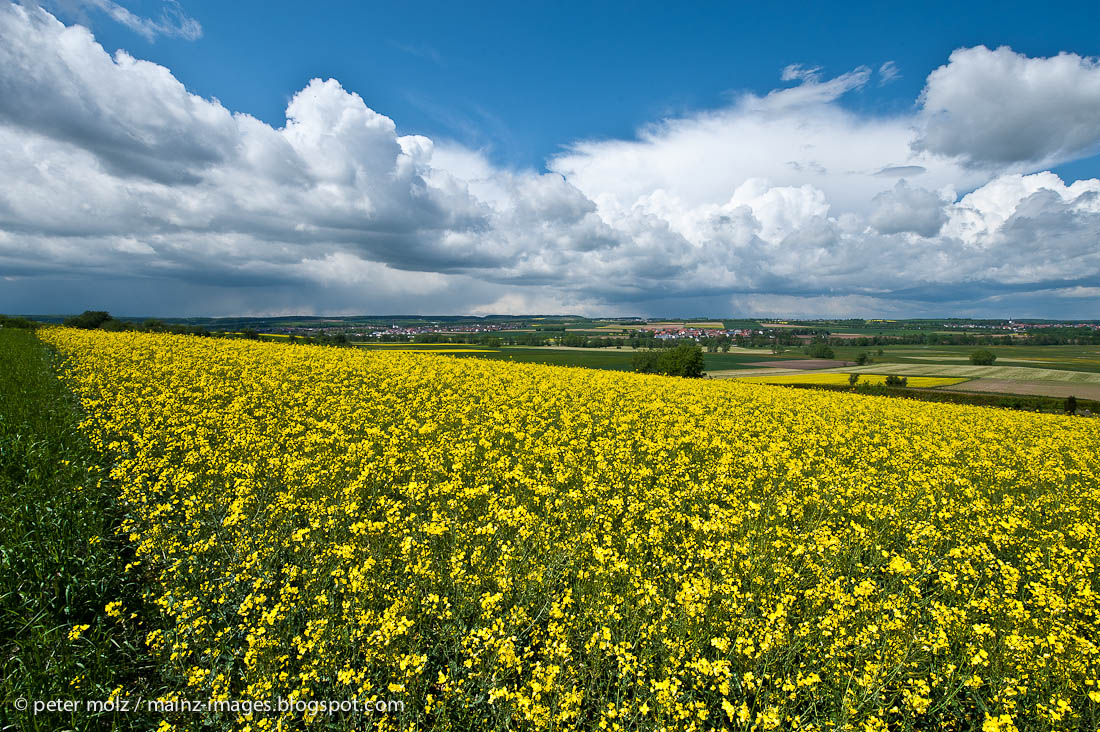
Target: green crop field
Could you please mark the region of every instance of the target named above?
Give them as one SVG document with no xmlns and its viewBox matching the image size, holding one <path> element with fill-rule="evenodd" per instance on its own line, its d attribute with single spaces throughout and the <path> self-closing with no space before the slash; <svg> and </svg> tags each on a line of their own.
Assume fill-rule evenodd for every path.
<svg viewBox="0 0 1100 732">
<path fill-rule="evenodd" d="M 855 360 L 860 353 L 869 353 L 876 363 L 892 363 L 922 365 L 969 365 L 969 355 L 979 349 L 992 351 L 997 357 L 995 366 L 1048 369 L 1100 373 L 1100 347 L 1093 345 L 1046 346 L 883 346 L 883 355 L 877 355 L 879 347 L 842 346 L 833 348 L 838 360 Z M 914 370 L 914 374 L 926 372 Z"/>
</svg>

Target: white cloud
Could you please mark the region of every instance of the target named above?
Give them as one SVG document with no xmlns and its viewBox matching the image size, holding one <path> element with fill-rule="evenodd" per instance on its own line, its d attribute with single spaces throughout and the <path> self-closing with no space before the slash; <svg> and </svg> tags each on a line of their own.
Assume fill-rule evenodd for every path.
<svg viewBox="0 0 1100 732">
<path fill-rule="evenodd" d="M 883 86 L 901 77 L 901 75 L 896 63 L 892 59 L 883 63 L 878 70 L 879 76 L 879 86 Z"/>
<path fill-rule="evenodd" d="M 324 285 L 367 287 L 372 289 L 372 294 L 392 295 L 405 294 L 421 295 L 441 292 L 448 287 L 448 276 L 437 273 L 412 272 L 394 269 L 380 263 L 367 261 L 346 252 L 335 252 L 318 259 L 304 259 L 295 266 L 299 273 Z"/>
<path fill-rule="evenodd" d="M 84 9 L 92 9 L 101 11 L 113 20 L 129 28 L 152 43 L 158 36 L 174 37 L 192 41 L 202 37 L 202 26 L 197 20 L 185 14 L 176 0 L 164 0 L 159 19 L 156 20 L 138 15 L 113 0 L 55 0 L 46 4 L 82 18 Z"/>
<path fill-rule="evenodd" d="M 527 292 L 511 290 L 490 302 L 471 306 L 468 311 L 471 315 L 482 316 L 500 314 L 564 314 L 596 317 L 609 314 L 606 304 L 565 297 L 549 292 Z"/>
<path fill-rule="evenodd" d="M 780 74 L 781 81 L 808 81 L 815 82 L 819 80 L 822 69 L 818 66 L 808 67 L 801 64 L 792 64 L 785 67 Z"/>
<path fill-rule="evenodd" d="M 915 145 L 917 149 L 958 158 L 974 166 L 1019 166 L 1032 169 L 1100 152 L 1100 62 L 1066 52 L 1050 58 L 1030 58 L 1004 47 L 993 50 L 981 46 L 953 51 L 947 64 L 930 73 L 920 99 L 925 130 Z"/>
<path fill-rule="evenodd" d="M 752 317 L 784 317 L 868 318 L 903 313 L 898 303 L 869 296 L 859 295 L 827 296 L 801 296 L 764 294 L 749 296 L 736 296 L 731 299 L 733 311 Z"/>
<path fill-rule="evenodd" d="M 911 187 L 901 178 L 892 190 L 876 194 L 872 200 L 874 207 L 869 219 L 870 225 L 880 233 L 891 234 L 910 232 L 926 237 L 932 237 L 938 234 L 947 218 L 943 199 L 933 192 L 920 188 Z"/>
<path fill-rule="evenodd" d="M 40 9 L 0 4 L 0 222 L 0 309 L 53 311 L 90 307 L 106 287 L 117 303 L 148 313 L 141 296 L 170 312 L 202 302 L 203 312 L 318 310 L 333 312 L 579 312 L 587 314 L 895 314 L 991 308 L 1039 302 L 1027 292 L 1046 292 L 1047 301 L 1089 306 L 1089 294 L 1100 284 L 1100 180 L 1066 183 L 1049 171 L 1028 175 L 976 166 L 982 146 L 963 156 L 928 147 L 942 120 L 923 116 L 871 117 L 846 110 L 839 100 L 867 85 L 872 73 L 864 67 L 826 80 L 818 69 L 788 67 L 783 76 L 799 84 L 760 95 L 744 94 L 726 108 L 656 122 L 632 140 L 580 141 L 548 163 L 549 172 L 499 169 L 479 151 L 400 132 L 396 123 L 332 80 L 313 80 L 288 103 L 285 126 L 277 128 L 192 94 L 165 67 L 103 50 L 84 27 L 67 27 Z M 955 53 L 947 68 L 970 63 Z M 1050 128 L 1060 134 L 1068 127 L 1053 119 Z M 943 90 L 939 76 L 927 88 Z"/>
<path fill-rule="evenodd" d="M 167 68 L 134 58 L 121 51 L 111 58 L 82 26 L 65 26 L 41 9 L 5 4 L 0 10 L 0 121 L 58 139 L 94 153 L 111 174 L 122 176 L 138 175 L 165 181 L 197 181 L 203 168 L 225 160 L 233 151 L 237 135 L 231 113 L 219 104 L 189 93 Z"/>
<path fill-rule="evenodd" d="M 913 120 L 908 118 L 868 118 L 846 111 L 835 102 L 842 96 L 866 83 L 869 71 L 856 71 L 825 82 L 811 81 L 762 96 L 744 95 L 728 108 L 664 121 L 642 130 L 637 140 L 586 141 L 573 144 L 566 153 L 552 160 L 549 165 L 605 209 L 626 209 L 640 197 L 660 188 L 677 197 L 687 206 L 724 203 L 738 186 L 756 177 L 777 186 L 811 185 L 824 192 L 835 208 L 866 211 L 874 194 L 892 187 L 892 182 L 876 174 L 888 167 L 925 168 L 921 184 L 934 189 L 950 184 L 966 187 L 980 185 L 988 176 L 967 170 L 952 161 L 912 151 Z"/>
</svg>

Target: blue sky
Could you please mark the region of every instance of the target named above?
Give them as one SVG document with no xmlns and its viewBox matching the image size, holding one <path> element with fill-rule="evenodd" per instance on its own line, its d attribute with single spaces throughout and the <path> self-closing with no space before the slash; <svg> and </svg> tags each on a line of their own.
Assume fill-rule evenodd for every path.
<svg viewBox="0 0 1100 732">
<path fill-rule="evenodd" d="M 1096 317 L 1100 300 L 1100 24 L 1091 5 L 913 4 L 766 5 L 637 3 L 329 4 L 319 8 L 293 4 L 148 0 L 56 0 L 16 5 L 0 0 L 0 159 L 8 173 L 0 188 L 0 312 L 65 312 L 93 307 L 140 314 L 581 312 L 585 314 Z"/>
<path fill-rule="evenodd" d="M 894 61 L 900 75 L 891 84 L 870 86 L 842 100 L 846 106 L 876 114 L 900 114 L 912 108 L 928 74 L 959 47 L 1007 45 L 1029 56 L 1049 56 L 1068 49 L 1086 56 L 1100 56 L 1100 28 L 1094 3 L 1059 3 L 1040 11 L 1029 3 L 729 3 L 494 2 L 471 5 L 451 2 L 329 4 L 329 10 L 298 3 L 184 1 L 183 9 L 202 24 L 203 36 L 195 41 L 158 37 L 150 41 L 95 10 L 84 11 L 99 41 L 111 51 L 120 48 L 167 66 L 192 91 L 281 127 L 288 100 L 313 77 L 332 78 L 363 97 L 370 107 L 398 121 L 399 131 L 451 139 L 489 151 L 497 164 L 538 169 L 565 144 L 578 139 L 630 137 L 641 126 L 666 116 L 721 106 L 741 90 L 764 93 L 778 86 L 780 70 L 792 63 L 819 66 L 827 76 Z M 129 2 L 135 12 L 156 17 L 162 2 Z M 1082 178 L 1100 174 L 1096 160 L 1072 170 Z"/>
</svg>

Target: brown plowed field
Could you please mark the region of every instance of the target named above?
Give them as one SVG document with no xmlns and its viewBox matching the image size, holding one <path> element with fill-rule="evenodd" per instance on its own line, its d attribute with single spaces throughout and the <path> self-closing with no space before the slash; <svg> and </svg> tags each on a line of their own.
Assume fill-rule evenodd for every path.
<svg viewBox="0 0 1100 732">
<path fill-rule="evenodd" d="M 849 362 L 827 359 L 799 359 L 795 360 L 780 360 L 772 361 L 752 362 L 746 365 L 786 369 L 811 370 L 845 367 L 851 364 Z"/>
</svg>

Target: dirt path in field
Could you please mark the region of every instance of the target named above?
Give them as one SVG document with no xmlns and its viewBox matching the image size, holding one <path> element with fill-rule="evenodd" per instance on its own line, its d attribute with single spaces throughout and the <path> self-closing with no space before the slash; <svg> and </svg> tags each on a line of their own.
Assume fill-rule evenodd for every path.
<svg viewBox="0 0 1100 732">
<path fill-rule="evenodd" d="M 943 387 L 937 390 L 965 392 L 990 392 L 1057 397 L 1075 396 L 1083 399 L 1100 400 L 1100 384 L 1047 381 L 1032 381 L 1011 379 L 980 378 L 961 384 Z"/>
</svg>

